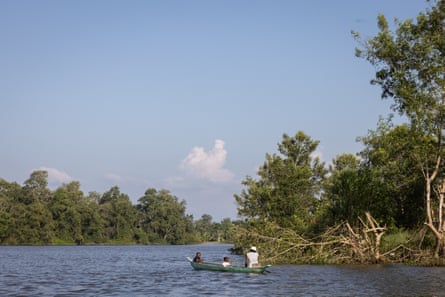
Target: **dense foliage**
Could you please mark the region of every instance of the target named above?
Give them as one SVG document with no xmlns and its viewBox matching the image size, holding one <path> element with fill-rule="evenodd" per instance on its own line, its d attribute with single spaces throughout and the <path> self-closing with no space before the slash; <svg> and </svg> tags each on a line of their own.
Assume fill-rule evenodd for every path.
<svg viewBox="0 0 445 297">
<path fill-rule="evenodd" d="M 379 15 L 378 22 L 380 32 L 374 37 L 367 40 L 362 44 L 362 48 L 357 50 L 357 56 L 367 60 L 376 67 L 376 75 L 372 82 L 382 88 L 382 98 L 393 99 L 392 109 L 407 118 L 408 137 L 404 138 L 408 142 L 407 157 L 412 161 L 412 165 L 423 175 L 425 194 L 426 225 L 436 238 L 436 246 L 435 257 L 445 253 L 445 221 L 443 215 L 443 208 L 445 188 L 444 159 L 445 152 L 443 146 L 445 133 L 445 0 L 432 1 L 435 5 L 425 12 L 418 15 L 416 20 L 396 21 L 397 30 L 392 32 L 384 15 Z"/>
<path fill-rule="evenodd" d="M 237 246 L 242 247 L 253 241 L 259 242 L 266 257 L 284 262 L 297 262 L 302 258 L 312 261 L 329 261 L 335 258 L 338 262 L 357 259 L 361 261 L 381 261 L 385 256 L 411 260 L 425 252 L 436 259 L 445 255 L 445 152 L 444 148 L 445 114 L 445 0 L 437 0 L 415 20 L 395 21 L 396 31 L 392 32 L 383 14 L 378 16 L 379 33 L 374 37 L 364 41 L 356 55 L 367 60 L 377 69 L 372 83 L 381 87 L 383 99 L 393 99 L 392 109 L 408 122 L 396 125 L 392 122 L 392 115 L 378 123 L 377 129 L 358 139 L 365 148 L 356 155 L 346 154 L 337 156 L 326 173 L 316 154 L 318 143 L 300 131 L 292 138 L 285 134 L 278 146 L 279 155 L 266 155 L 266 161 L 259 170 L 257 179 L 247 176 L 243 182 L 245 188 L 240 195 L 234 195 L 239 206 L 238 212 L 245 220 L 244 228 L 238 228 Z M 391 244 L 385 241 L 384 235 L 388 230 L 394 240 L 397 234 L 404 234 Z M 385 246 L 387 253 L 381 254 L 380 245 Z M 352 33 L 360 41 L 359 33 Z"/>
<path fill-rule="evenodd" d="M 166 190 L 148 189 L 135 206 L 132 204 L 128 195 L 121 193 L 116 185 L 102 195 L 96 192 L 91 192 L 86 197 L 80 189 L 80 183 L 75 181 L 62 185 L 54 191 L 48 190 L 47 171 L 34 171 L 22 187 L 17 182 L 10 182 L 0 179 L 0 244 L 20 245 L 79 244 L 148 244 L 152 243 L 173 244 L 180 244 L 207 241 L 228 241 L 232 235 L 230 231 L 231 223 L 230 219 L 225 219 L 220 223 L 212 222 L 212 216 L 204 214 L 201 219 L 194 221 L 192 216 L 186 214 L 186 204 L 184 200 L 180 201 Z"/>
<path fill-rule="evenodd" d="M 267 155 L 265 162 L 258 171 L 259 181 L 248 176 L 243 183 L 248 189 L 242 191 L 241 195 L 234 195 L 239 206 L 238 210 L 240 215 L 247 217 L 260 222 L 265 220 L 272 221 L 283 227 L 294 227 L 300 231 L 304 231 L 314 214 L 321 188 L 321 184 L 326 173 L 323 163 L 316 157 L 311 157 L 317 147 L 318 143 L 302 132 L 298 132 L 293 138 L 284 133 L 283 142 L 278 145 L 281 155 Z"/>
</svg>

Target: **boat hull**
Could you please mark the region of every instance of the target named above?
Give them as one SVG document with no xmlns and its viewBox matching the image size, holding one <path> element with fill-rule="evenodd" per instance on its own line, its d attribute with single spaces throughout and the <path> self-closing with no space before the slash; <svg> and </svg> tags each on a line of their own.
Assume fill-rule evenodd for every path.
<svg viewBox="0 0 445 297">
<path fill-rule="evenodd" d="M 271 266 L 270 265 L 250 268 L 244 267 L 235 266 L 225 267 L 220 264 L 214 263 L 197 263 L 193 262 L 191 258 L 188 258 L 189 261 L 192 267 L 196 270 L 204 270 L 222 272 L 244 273 L 263 273 L 267 271 L 266 269 Z"/>
</svg>

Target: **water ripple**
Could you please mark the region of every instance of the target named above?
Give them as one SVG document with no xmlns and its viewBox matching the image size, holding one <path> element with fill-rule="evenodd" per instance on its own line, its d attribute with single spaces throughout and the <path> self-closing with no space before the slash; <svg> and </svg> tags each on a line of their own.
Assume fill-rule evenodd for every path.
<svg viewBox="0 0 445 297">
<path fill-rule="evenodd" d="M 201 251 L 205 260 L 214 262 L 221 261 L 222 257 L 227 254 L 228 245 L 198 245 L 194 246 L 130 246 L 46 247 L 0 247 L 0 296 L 86 296 L 172 296 L 246 296 L 257 293 L 268 296 L 445 296 L 445 268 L 432 267 L 426 268 L 399 265 L 379 266 L 315 266 L 303 265 L 297 266 L 286 265 L 270 267 L 270 273 L 260 275 L 252 274 L 223 273 L 193 270 L 185 258 L 194 254 L 197 250 Z M 241 264 L 243 259 L 237 256 L 230 256 L 235 261 Z"/>
</svg>

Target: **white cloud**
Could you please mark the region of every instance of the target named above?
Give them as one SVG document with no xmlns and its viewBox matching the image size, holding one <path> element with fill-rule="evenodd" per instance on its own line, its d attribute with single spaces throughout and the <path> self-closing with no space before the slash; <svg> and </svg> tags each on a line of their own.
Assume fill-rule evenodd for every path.
<svg viewBox="0 0 445 297">
<path fill-rule="evenodd" d="M 224 141 L 220 140 L 215 140 L 214 146 L 211 151 L 207 152 L 201 147 L 194 147 L 185 159 L 181 163 L 180 168 L 189 175 L 197 178 L 206 179 L 215 182 L 229 182 L 233 177 L 233 173 L 224 167 L 226 161 L 227 153 L 224 147 Z"/>
<path fill-rule="evenodd" d="M 57 169 L 56 168 L 52 168 L 41 166 L 41 167 L 36 170 L 38 170 L 47 171 L 48 175 L 48 183 L 51 184 L 69 183 L 69 182 L 73 181 L 73 178 L 65 172 Z"/>
</svg>

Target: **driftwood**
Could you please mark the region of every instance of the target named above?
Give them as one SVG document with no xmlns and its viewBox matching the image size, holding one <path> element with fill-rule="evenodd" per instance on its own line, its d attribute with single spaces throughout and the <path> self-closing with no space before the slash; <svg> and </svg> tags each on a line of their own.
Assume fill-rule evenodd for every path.
<svg viewBox="0 0 445 297">
<path fill-rule="evenodd" d="M 381 239 L 387 230 L 386 226 L 381 227 L 368 211 L 366 214 L 366 221 L 359 217 L 362 227 L 356 230 L 351 227 L 349 223 L 344 223 L 346 231 L 338 235 L 341 238 L 340 243 L 344 246 L 348 247 L 351 262 L 368 263 L 377 263 L 382 262 L 382 256 L 380 253 L 380 247 Z"/>
<path fill-rule="evenodd" d="M 387 255 L 392 255 L 387 253 L 381 254 L 380 247 L 382 237 L 387 230 L 386 226 L 380 226 L 370 213 L 366 213 L 366 219 L 360 219 L 361 227 L 355 229 L 351 227 L 349 223 L 343 223 L 327 230 L 322 236 L 308 240 L 293 230 L 280 227 L 270 223 L 263 226 L 264 231 L 261 234 L 255 231 L 245 229 L 238 227 L 236 232 L 243 242 L 255 242 L 262 250 L 262 257 L 270 263 L 374 263 L 381 263 Z"/>
<path fill-rule="evenodd" d="M 295 264 L 363 264 L 386 263 L 408 263 L 418 265 L 424 265 L 445 266 L 445 259 L 436 259 L 435 250 L 431 248 L 431 234 L 428 227 L 424 226 L 418 233 L 411 233 L 403 241 L 390 247 L 387 242 L 382 252 L 382 239 L 387 230 L 386 226 L 380 226 L 370 213 L 365 213 L 365 219 L 359 218 L 360 226 L 354 228 L 347 222 L 342 223 L 327 230 L 321 235 L 315 238 L 308 239 L 291 229 L 281 227 L 269 222 L 263 222 L 260 228 L 257 224 L 255 228 L 250 229 L 239 226 L 235 227 L 239 238 L 235 245 L 235 250 L 242 253 L 242 247 L 250 246 L 254 242 L 260 249 L 262 262 L 270 264 L 278 263 Z"/>
</svg>

